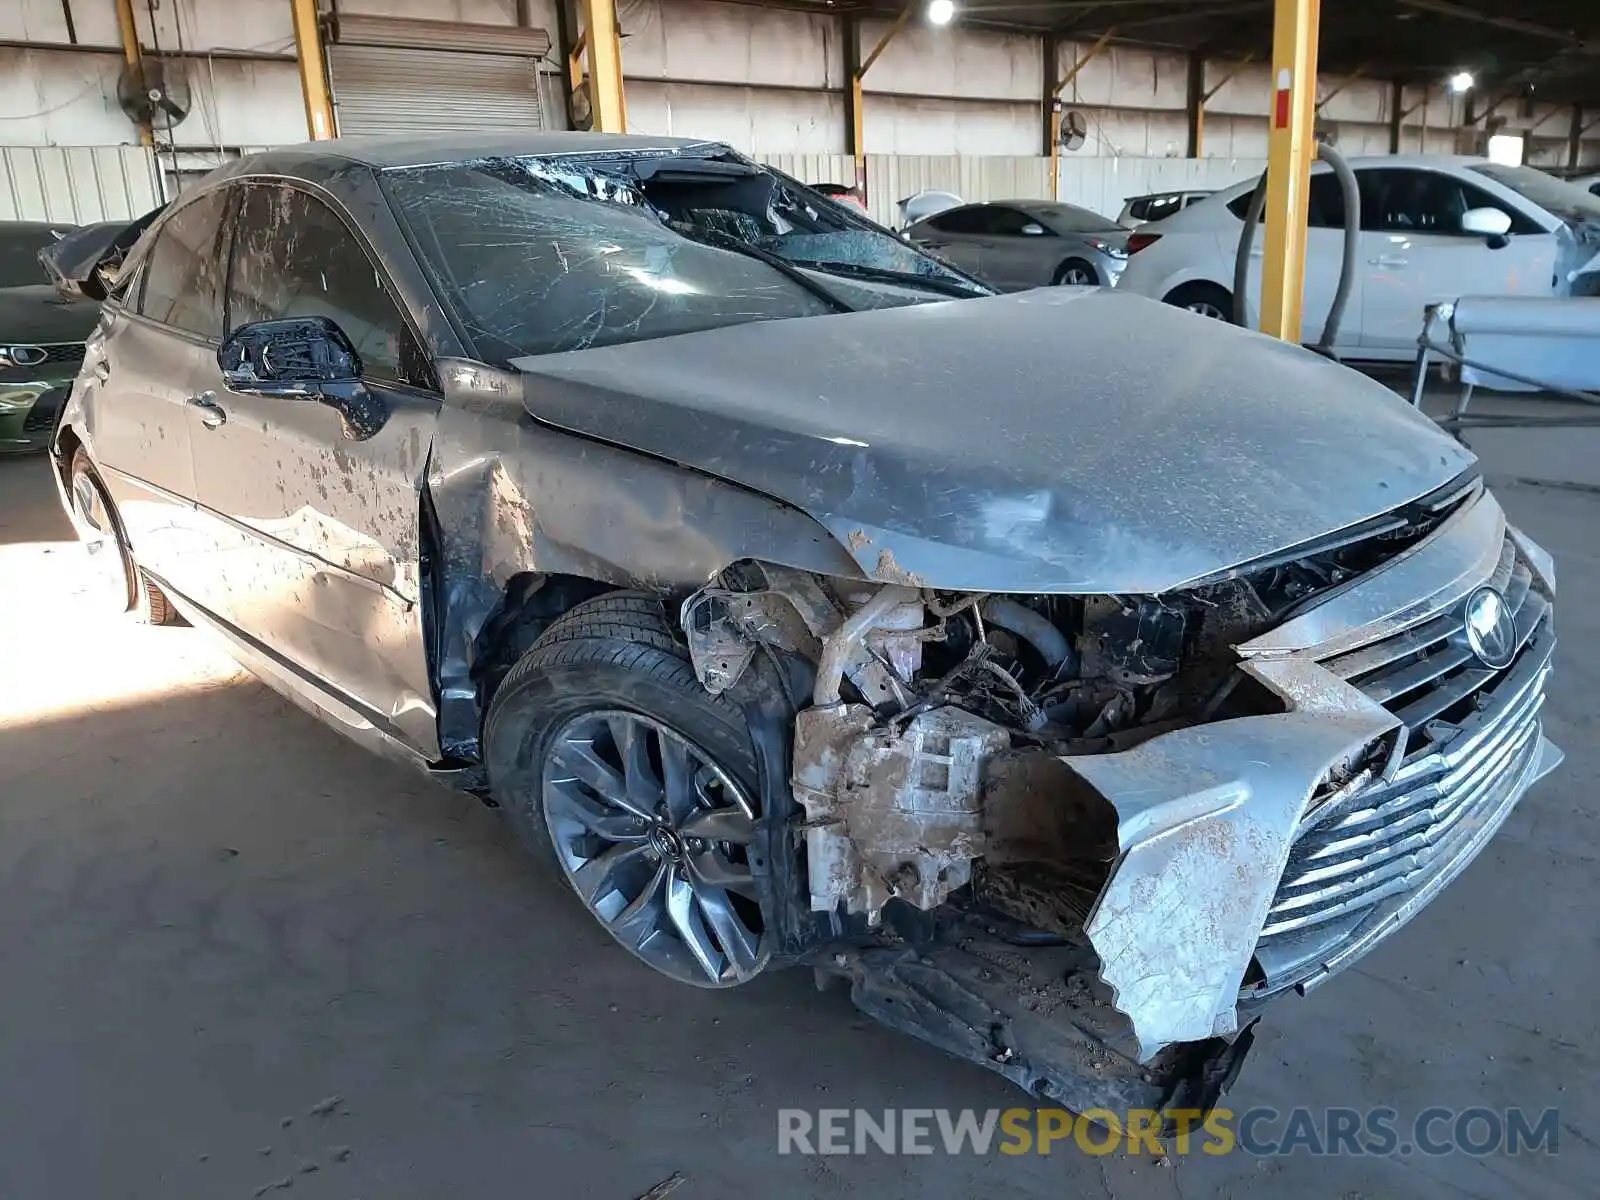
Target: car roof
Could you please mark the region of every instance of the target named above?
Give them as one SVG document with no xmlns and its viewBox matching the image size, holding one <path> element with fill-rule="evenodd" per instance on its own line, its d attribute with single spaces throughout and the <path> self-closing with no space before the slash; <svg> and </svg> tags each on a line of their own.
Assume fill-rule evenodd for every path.
<svg viewBox="0 0 1600 1200">
<path fill-rule="evenodd" d="M 1463 170 L 1490 164 L 1491 160 L 1484 156 L 1452 155 L 1399 154 L 1395 155 L 1375 155 L 1352 157 L 1346 160 L 1352 170 L 1378 168 Z M 1220 196 L 1226 203 L 1236 199 L 1240 192 L 1252 190 L 1259 179 L 1259 175 L 1252 175 L 1213 192 L 1207 201 Z M 1332 169 L 1325 161 L 1313 161 L 1312 171 L 1326 171 Z"/>
<path fill-rule="evenodd" d="M 720 147 L 722 143 L 700 139 L 560 131 L 514 130 L 464 133 L 404 134 L 341 138 L 287 145 L 245 156 L 223 169 L 227 175 L 280 172 L 289 175 L 330 173 L 353 164 L 379 170 L 502 157 L 675 151 L 699 147 Z"/>
</svg>

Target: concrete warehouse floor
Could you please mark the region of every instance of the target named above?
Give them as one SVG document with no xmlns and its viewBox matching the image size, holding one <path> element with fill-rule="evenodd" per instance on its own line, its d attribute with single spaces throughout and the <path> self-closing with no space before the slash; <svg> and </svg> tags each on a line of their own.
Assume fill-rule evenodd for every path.
<svg viewBox="0 0 1600 1200">
<path fill-rule="evenodd" d="M 686 1176 L 678 1200 L 731 1197 L 1200 1197 L 1592 1196 L 1600 1159 L 1598 960 L 1600 648 L 1600 430 L 1480 433 L 1473 439 L 1508 511 L 1556 555 L 1561 575 L 1559 668 L 1546 712 L 1548 734 L 1569 752 L 1566 766 L 1525 801 L 1483 856 L 1423 916 L 1336 982 L 1272 1010 L 1231 1105 L 1392 1106 L 1409 1116 L 1428 1105 L 1561 1108 L 1559 1155 L 1307 1160 L 1091 1158 L 1066 1145 L 1047 1158 L 778 1157 L 775 1111 L 783 1107 L 1013 1107 L 1024 1098 L 997 1077 L 870 1024 L 839 991 L 817 995 L 807 973 L 781 973 L 720 995 L 668 985 L 615 947 L 560 885 L 529 870 L 493 811 L 359 751 L 240 672 L 196 629 L 142 629 L 94 609 L 41 459 L 0 461 L 0 1194 L 20 1200 L 249 1197 L 276 1183 L 305 1200 L 552 1196 L 631 1200 L 676 1171 Z"/>
</svg>

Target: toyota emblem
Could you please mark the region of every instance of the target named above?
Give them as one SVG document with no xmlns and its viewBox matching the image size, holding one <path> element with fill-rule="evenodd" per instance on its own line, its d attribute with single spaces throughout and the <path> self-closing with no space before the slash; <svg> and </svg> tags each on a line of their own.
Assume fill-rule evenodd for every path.
<svg viewBox="0 0 1600 1200">
<path fill-rule="evenodd" d="M 1465 608 L 1465 631 L 1468 647 L 1486 667 L 1500 669 L 1510 665 L 1517 652 L 1517 637 L 1514 617 L 1502 594 L 1492 586 L 1477 588 L 1468 598 Z"/>
<path fill-rule="evenodd" d="M 7 348 L 4 352 L 5 356 L 10 358 L 11 362 L 19 366 L 28 367 L 40 365 L 46 361 L 48 353 L 43 347 L 31 345 L 20 345 Z"/>
</svg>

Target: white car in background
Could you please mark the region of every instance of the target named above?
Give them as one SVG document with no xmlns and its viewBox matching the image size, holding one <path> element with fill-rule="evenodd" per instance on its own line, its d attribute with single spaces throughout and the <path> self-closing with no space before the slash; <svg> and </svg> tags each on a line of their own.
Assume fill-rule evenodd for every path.
<svg viewBox="0 0 1600 1200">
<path fill-rule="evenodd" d="M 1600 290 L 1600 275 L 1590 274 L 1600 262 L 1600 197 L 1532 168 L 1503 166 L 1476 157 L 1388 156 L 1351 159 L 1362 199 L 1358 268 L 1334 351 L 1344 358 L 1409 360 L 1415 354 L 1425 306 L 1469 295 L 1592 294 Z M 1130 260 L 1117 286 L 1213 317 L 1231 318 L 1235 256 L 1255 179 L 1228 188 L 1162 221 L 1143 226 L 1129 237 Z M 1315 166 L 1311 178 L 1302 343 L 1317 342 L 1337 288 L 1343 252 L 1344 203 L 1337 180 L 1324 163 Z M 1253 246 L 1247 301 L 1252 323 L 1259 306 L 1263 238 Z"/>
</svg>

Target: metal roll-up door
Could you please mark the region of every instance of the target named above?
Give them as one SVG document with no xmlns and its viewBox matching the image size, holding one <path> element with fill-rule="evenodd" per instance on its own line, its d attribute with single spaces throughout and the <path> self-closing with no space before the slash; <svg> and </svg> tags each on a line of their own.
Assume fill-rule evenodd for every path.
<svg viewBox="0 0 1600 1200">
<path fill-rule="evenodd" d="M 340 136 L 543 128 L 545 124 L 537 59 L 548 53 L 550 42 L 544 30 L 399 19 L 340 17 L 327 55 Z"/>
</svg>

